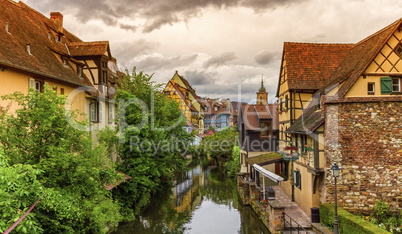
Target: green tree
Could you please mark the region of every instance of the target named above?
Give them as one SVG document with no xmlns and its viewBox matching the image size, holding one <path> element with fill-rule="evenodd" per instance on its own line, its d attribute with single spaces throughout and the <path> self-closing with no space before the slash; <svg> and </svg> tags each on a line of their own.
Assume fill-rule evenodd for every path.
<svg viewBox="0 0 402 234">
<path fill-rule="evenodd" d="M 234 148 L 234 146 L 238 146 L 238 133 L 235 127 L 228 127 L 216 133 L 203 139 L 200 146 L 201 149 L 204 154 L 216 159 L 216 160 L 225 162 L 231 160 L 231 156 Z"/>
<path fill-rule="evenodd" d="M 152 75 L 145 74 L 142 72 L 137 73 L 134 67 L 132 74 L 127 73 L 122 84 L 122 88 L 118 92 L 116 99 L 119 106 L 119 135 L 120 139 L 119 152 L 120 162 L 118 166 L 118 170 L 132 177 L 128 182 L 123 184 L 114 190 L 115 197 L 118 198 L 126 209 L 125 212 L 126 218 L 131 218 L 150 202 L 151 195 L 170 185 L 173 177 L 176 170 L 184 167 L 185 158 L 182 156 L 189 146 L 190 136 L 183 129 L 184 119 L 180 111 L 177 103 L 162 94 L 161 85 L 156 85 L 152 80 Z"/>
<path fill-rule="evenodd" d="M 4 197 L 0 206 L 0 210 L 6 209 L 10 204 L 14 207 L 8 213 L 12 221 L 18 219 L 28 207 L 41 197 L 40 202 L 24 222 L 20 225 L 31 230 L 44 230 L 48 233 L 62 233 L 66 232 L 83 233 L 91 232 L 98 233 L 103 233 L 112 228 L 116 227 L 121 219 L 119 204 L 111 198 L 111 193 L 105 189 L 105 185 L 114 182 L 120 178 L 116 173 L 103 145 L 94 145 L 90 134 L 76 129 L 69 124 L 68 119 L 77 117 L 74 112 L 66 113 L 64 109 L 66 98 L 58 95 L 46 86 L 43 94 L 31 89 L 27 95 L 16 93 L 2 97 L 17 103 L 19 107 L 14 115 L 3 115 L 0 120 L 0 142 L 3 147 L 4 154 L 0 169 L 9 175 L 16 175 L 15 186 L 8 188 L 0 187 L 0 195 Z M 4 230 L 9 221 L 0 223 L 0 228 Z"/>
</svg>

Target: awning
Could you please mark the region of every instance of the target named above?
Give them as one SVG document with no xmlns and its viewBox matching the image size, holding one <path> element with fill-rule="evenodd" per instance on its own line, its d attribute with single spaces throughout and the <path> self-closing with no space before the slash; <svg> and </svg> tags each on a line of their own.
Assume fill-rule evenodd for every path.
<svg viewBox="0 0 402 234">
<path fill-rule="evenodd" d="M 284 178 L 272 172 L 271 172 L 256 164 L 253 165 L 253 166 L 255 170 L 260 172 L 263 176 L 268 178 L 277 183 L 284 181 Z"/>
</svg>

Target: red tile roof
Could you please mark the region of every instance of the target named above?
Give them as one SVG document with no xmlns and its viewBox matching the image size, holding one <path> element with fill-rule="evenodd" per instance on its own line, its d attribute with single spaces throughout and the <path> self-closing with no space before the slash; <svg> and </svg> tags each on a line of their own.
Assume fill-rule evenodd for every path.
<svg viewBox="0 0 402 234">
<path fill-rule="evenodd" d="M 363 73 L 375 58 L 386 43 L 390 38 L 395 31 L 401 29 L 402 18 L 375 33 L 364 39 L 358 43 L 353 47 L 345 58 L 340 64 L 338 68 L 333 72 L 330 78 L 331 82 L 328 86 L 344 82 L 346 82 L 340 87 L 338 95 L 343 98 L 356 81 Z"/>
<path fill-rule="evenodd" d="M 260 120 L 272 120 L 272 129 L 276 131 L 279 127 L 278 122 L 277 105 L 275 104 L 268 104 L 267 106 L 263 105 L 248 105 L 242 106 L 242 117 L 245 127 L 246 130 L 259 130 L 261 129 L 260 124 Z"/>
<path fill-rule="evenodd" d="M 285 60 L 286 66 L 287 78 L 289 89 L 298 89 L 317 90 L 324 86 L 328 81 L 330 76 L 347 54 L 350 49 L 355 45 L 351 44 L 331 44 L 309 43 L 304 43 L 284 42 L 283 55 L 282 64 Z"/>
</svg>

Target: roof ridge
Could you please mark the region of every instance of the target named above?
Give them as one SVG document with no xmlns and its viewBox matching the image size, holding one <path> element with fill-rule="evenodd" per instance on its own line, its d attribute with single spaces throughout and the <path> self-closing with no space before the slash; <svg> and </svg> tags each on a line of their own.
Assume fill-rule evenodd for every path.
<svg viewBox="0 0 402 234">
<path fill-rule="evenodd" d="M 339 43 L 323 42 L 317 42 L 319 43 L 313 42 L 283 42 L 286 44 L 303 44 L 320 45 L 354 45 L 357 43 Z"/>
<path fill-rule="evenodd" d="M 50 20 L 51 19 L 45 16 L 45 15 L 38 11 L 28 5 L 21 1 L 20 1 L 17 3 L 15 2 L 17 6 L 22 7 L 20 8 L 24 8 L 33 12 L 39 15 L 40 16 L 45 18 L 51 22 L 54 22 Z M 11 1 L 13 0 L 9 0 L 7 1 Z"/>
<path fill-rule="evenodd" d="M 71 44 L 94 44 L 98 43 L 98 44 L 102 43 L 106 43 L 109 44 L 109 41 L 91 41 L 87 42 L 85 41 L 81 41 L 77 42 L 75 41 L 73 42 L 68 43 Z"/>
<path fill-rule="evenodd" d="M 385 27 L 384 27 L 378 31 L 377 31 L 370 35 L 360 41 L 356 43 L 356 46 L 361 44 L 367 41 L 368 40 L 369 40 L 373 37 L 379 34 L 380 34 L 386 30 L 388 30 L 390 26 L 391 27 L 396 27 L 396 25 L 400 24 L 402 22 L 402 18 L 401 18 L 397 20 Z"/>
</svg>

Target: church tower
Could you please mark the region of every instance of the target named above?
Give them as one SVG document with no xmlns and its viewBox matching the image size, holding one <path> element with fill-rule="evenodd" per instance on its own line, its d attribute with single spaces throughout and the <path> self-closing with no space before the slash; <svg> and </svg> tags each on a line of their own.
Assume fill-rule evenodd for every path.
<svg viewBox="0 0 402 234">
<path fill-rule="evenodd" d="M 268 93 L 267 93 L 263 83 L 263 80 L 261 80 L 261 86 L 258 92 L 257 93 L 257 99 L 256 104 L 259 105 L 268 105 Z"/>
</svg>

